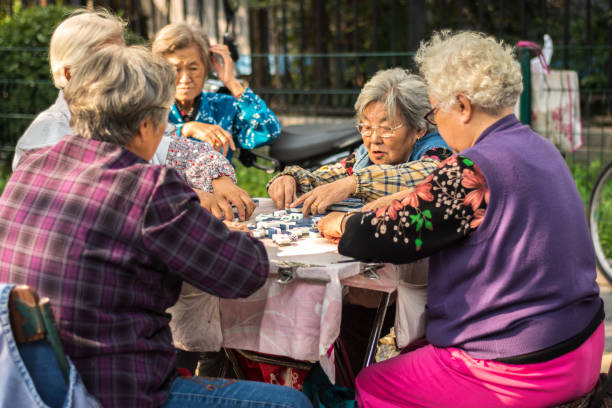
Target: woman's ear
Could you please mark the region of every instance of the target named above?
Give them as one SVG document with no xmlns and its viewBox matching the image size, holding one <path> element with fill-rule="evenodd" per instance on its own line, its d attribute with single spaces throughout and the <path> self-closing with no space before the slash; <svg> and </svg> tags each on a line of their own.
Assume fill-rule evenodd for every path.
<svg viewBox="0 0 612 408">
<path fill-rule="evenodd" d="M 132 139 L 125 147 L 129 150 L 148 161 L 152 159 L 154 153 L 157 148 L 157 144 L 153 147 L 153 138 L 155 135 L 155 127 L 153 122 L 150 118 L 146 118 L 139 126 L 135 132 Z"/>
<path fill-rule="evenodd" d="M 145 139 L 145 137 L 148 133 L 150 126 L 149 120 L 147 117 L 139 126 L 134 135 L 135 139 L 138 139 L 140 142 Z"/>
<path fill-rule="evenodd" d="M 457 101 L 457 106 L 459 113 L 461 121 L 466 124 L 472 119 L 473 111 L 473 107 L 469 99 L 464 94 L 460 93 L 456 95 Z"/>
<path fill-rule="evenodd" d="M 65 66 L 63 70 L 65 72 L 63 72 L 66 79 L 68 81 L 70 80 L 71 76 L 69 67 L 67 67 Z"/>
<path fill-rule="evenodd" d="M 416 136 L 416 140 L 418 140 L 422 138 L 427 132 L 427 128 L 422 128 L 424 129 L 417 130 L 415 133 Z"/>
</svg>

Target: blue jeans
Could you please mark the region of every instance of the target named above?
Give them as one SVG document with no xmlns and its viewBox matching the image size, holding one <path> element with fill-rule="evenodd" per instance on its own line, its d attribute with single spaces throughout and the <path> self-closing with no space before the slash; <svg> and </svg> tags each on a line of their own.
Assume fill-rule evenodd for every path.
<svg viewBox="0 0 612 408">
<path fill-rule="evenodd" d="M 243 380 L 221 379 L 201 377 L 179 377 L 172 384 L 168 400 L 164 406 L 166 408 L 214 407 L 241 408 L 312 408 L 311 403 L 304 394 L 292 388 L 264 383 Z"/>
</svg>

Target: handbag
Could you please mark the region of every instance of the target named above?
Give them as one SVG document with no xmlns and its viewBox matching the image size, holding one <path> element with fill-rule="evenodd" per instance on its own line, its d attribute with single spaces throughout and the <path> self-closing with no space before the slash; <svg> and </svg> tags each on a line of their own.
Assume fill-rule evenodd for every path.
<svg viewBox="0 0 612 408">
<path fill-rule="evenodd" d="M 518 48 L 529 49 L 537 56 L 531 60 L 530 66 L 531 86 L 531 126 L 534 131 L 548 139 L 563 153 L 572 152 L 578 149 L 583 145 L 580 100 L 579 79 L 576 71 L 566 70 L 551 70 L 548 64 L 552 55 L 552 41 L 549 36 L 545 35 L 545 45 L 543 51 L 538 44 L 526 41 L 521 41 L 517 44 Z M 515 113 L 520 112 L 520 98 L 516 106 Z"/>
<path fill-rule="evenodd" d="M 579 78 L 576 71 L 566 70 L 551 70 L 547 72 L 531 72 L 531 101 L 532 105 L 531 116 L 531 125 L 533 130 L 548 139 L 562 152 L 572 152 L 580 148 L 583 144 L 580 105 Z"/>
</svg>

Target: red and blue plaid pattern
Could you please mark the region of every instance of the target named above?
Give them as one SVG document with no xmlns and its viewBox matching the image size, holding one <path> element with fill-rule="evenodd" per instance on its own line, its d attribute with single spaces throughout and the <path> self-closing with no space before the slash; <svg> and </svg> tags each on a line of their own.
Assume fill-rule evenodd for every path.
<svg viewBox="0 0 612 408">
<path fill-rule="evenodd" d="M 230 231 L 199 204 L 198 198 L 173 169 L 151 165 L 126 149 L 107 143 L 70 135 L 53 147 L 29 153 L 12 176 L 0 198 L 0 281 L 29 284 L 37 289 L 40 295 L 51 297 L 66 353 L 72 358 L 88 389 L 106 406 L 121 407 L 160 406 L 165 402 L 170 385 L 176 374 L 175 357 L 166 309 L 177 301 L 182 280 L 217 296 L 231 298 L 249 295 L 263 284 L 269 272 L 267 256 L 263 244 L 245 233 Z"/>
</svg>

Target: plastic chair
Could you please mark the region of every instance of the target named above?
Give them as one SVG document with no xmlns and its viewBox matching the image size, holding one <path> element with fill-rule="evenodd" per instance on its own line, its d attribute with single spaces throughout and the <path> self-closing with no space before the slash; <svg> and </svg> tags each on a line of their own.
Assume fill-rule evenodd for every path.
<svg viewBox="0 0 612 408">
<path fill-rule="evenodd" d="M 41 300 L 35 290 L 28 286 L 0 284 L 0 407 L 64 407 L 68 408 L 87 407 L 100 407 L 99 403 L 87 392 L 74 366 L 64 353 L 48 297 Z"/>
</svg>

